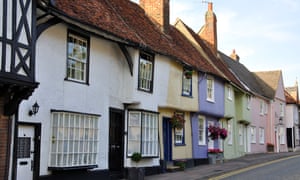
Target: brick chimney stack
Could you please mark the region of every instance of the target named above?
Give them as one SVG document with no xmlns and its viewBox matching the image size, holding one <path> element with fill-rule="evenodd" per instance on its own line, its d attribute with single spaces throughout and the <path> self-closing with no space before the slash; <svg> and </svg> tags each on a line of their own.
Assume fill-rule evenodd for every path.
<svg viewBox="0 0 300 180">
<path fill-rule="evenodd" d="M 206 41 L 212 50 L 213 52 L 217 54 L 218 49 L 217 44 L 217 19 L 215 14 L 213 11 L 213 4 L 212 2 L 208 2 L 208 9 L 205 15 L 205 24 L 201 29 L 199 33 L 198 33 L 200 37 Z"/>
<path fill-rule="evenodd" d="M 170 24 L 170 10 L 169 0 L 140 0 L 140 5 L 145 11 L 148 16 L 161 26 L 163 32 L 168 33 Z"/>
<path fill-rule="evenodd" d="M 232 59 L 238 62 L 239 62 L 240 57 L 237 55 L 235 49 L 233 49 L 233 51 L 231 55 L 230 56 Z"/>
</svg>

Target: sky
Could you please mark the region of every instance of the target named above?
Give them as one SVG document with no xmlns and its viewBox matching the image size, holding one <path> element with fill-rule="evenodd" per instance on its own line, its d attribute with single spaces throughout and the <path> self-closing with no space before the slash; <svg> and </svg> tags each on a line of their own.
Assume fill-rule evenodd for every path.
<svg viewBox="0 0 300 180">
<path fill-rule="evenodd" d="M 284 85 L 285 87 L 294 86 L 296 81 L 300 79 L 300 4 L 300 0 L 265 0 L 261 1 L 257 0 L 210 0 L 213 4 L 213 10 L 217 17 L 218 49 L 229 56 L 234 48 L 240 59 L 240 63 L 244 64 L 250 71 L 259 71 L 282 70 Z M 199 0 L 170 0 L 170 23 L 174 24 L 177 18 L 179 18 L 197 33 L 204 24 L 204 16 L 208 6 L 207 1 Z M 138 2 L 138 0 L 131 0 L 134 2 Z"/>
</svg>

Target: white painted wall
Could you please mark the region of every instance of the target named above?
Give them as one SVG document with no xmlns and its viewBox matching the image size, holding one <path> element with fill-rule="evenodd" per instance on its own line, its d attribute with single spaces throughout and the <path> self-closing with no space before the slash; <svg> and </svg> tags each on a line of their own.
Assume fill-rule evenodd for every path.
<svg viewBox="0 0 300 180">
<path fill-rule="evenodd" d="M 134 66 L 133 76 L 131 76 L 129 68 L 124 56 L 118 46 L 118 45 L 109 41 L 90 36 L 90 62 L 89 85 L 77 83 L 69 81 L 65 81 L 66 67 L 67 27 L 61 23 L 46 30 L 39 38 L 37 42 L 36 54 L 36 79 L 40 84 L 33 94 L 27 101 L 23 101 L 19 110 L 19 120 L 26 122 L 38 122 L 42 124 L 41 145 L 40 175 L 45 175 L 51 173 L 47 171 L 48 166 L 50 139 L 50 128 L 51 115 L 50 110 L 53 109 L 95 114 L 100 114 L 99 133 L 99 152 L 97 162 L 99 169 L 108 169 L 109 113 L 109 107 L 124 109 L 123 102 L 139 102 L 141 103 L 133 107 L 158 112 L 158 104 L 166 104 L 165 99 L 167 95 L 168 76 L 169 72 L 168 68 L 169 60 L 165 57 L 157 55 L 155 57 L 154 88 L 152 93 L 148 93 L 137 90 L 137 81 L 139 51 L 132 48 L 128 48 L 134 62 Z M 40 111 L 34 116 L 28 116 L 28 111 L 36 100 L 40 106 Z M 147 166 L 159 165 L 159 158 L 145 160 L 139 164 Z M 131 166 L 131 161 L 125 157 L 125 166 Z"/>
</svg>

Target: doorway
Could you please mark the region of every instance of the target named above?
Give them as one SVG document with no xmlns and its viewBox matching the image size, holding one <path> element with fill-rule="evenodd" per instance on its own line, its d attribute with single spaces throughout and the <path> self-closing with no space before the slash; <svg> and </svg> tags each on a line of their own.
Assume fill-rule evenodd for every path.
<svg viewBox="0 0 300 180">
<path fill-rule="evenodd" d="M 110 108 L 109 113 L 110 124 L 109 127 L 109 169 L 110 173 L 112 176 L 116 176 L 121 178 L 123 176 L 124 164 L 123 166 L 124 156 L 124 111 L 118 109 Z"/>
<path fill-rule="evenodd" d="M 23 123 L 19 123 L 17 126 L 17 137 L 15 141 L 16 153 L 16 161 L 15 159 L 16 165 L 15 164 L 16 169 L 14 173 L 16 180 L 33 180 L 38 179 L 39 174 L 39 170 L 40 148 L 40 131 L 41 125 L 39 124 Z"/>
<path fill-rule="evenodd" d="M 172 161 L 172 128 L 170 122 L 170 118 L 163 117 L 163 136 L 164 152 L 164 161 L 167 162 Z"/>
</svg>

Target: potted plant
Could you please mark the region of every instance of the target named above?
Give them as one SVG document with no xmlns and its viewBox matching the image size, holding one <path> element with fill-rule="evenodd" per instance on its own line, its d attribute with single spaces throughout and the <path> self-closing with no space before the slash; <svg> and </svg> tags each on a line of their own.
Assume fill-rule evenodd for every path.
<svg viewBox="0 0 300 180">
<path fill-rule="evenodd" d="M 185 78 L 190 79 L 192 78 L 193 71 L 191 70 L 185 70 L 184 72 Z"/>
<path fill-rule="evenodd" d="M 128 173 L 128 179 L 131 180 L 144 180 L 144 170 L 143 168 L 139 168 L 137 165 L 138 163 L 142 158 L 141 153 L 137 152 L 134 152 L 131 157 L 131 160 L 135 162 L 136 164 L 136 166 L 134 167 L 129 168 Z"/>
<path fill-rule="evenodd" d="M 174 113 L 174 114 L 170 120 L 170 122 L 173 128 L 175 128 L 182 129 L 184 126 L 185 121 L 182 114 L 178 113 Z"/>
<path fill-rule="evenodd" d="M 267 152 L 274 152 L 274 144 L 270 143 L 267 143 Z"/>
<path fill-rule="evenodd" d="M 218 148 L 213 148 L 215 149 L 208 149 L 208 154 L 209 164 L 216 164 L 216 163 L 218 160 L 221 164 L 223 161 L 223 151 Z"/>
</svg>

